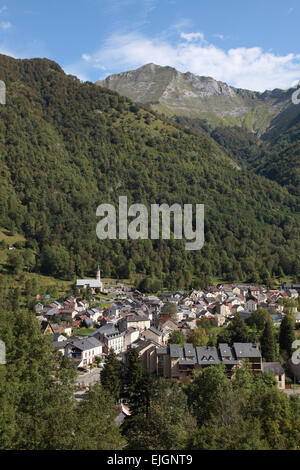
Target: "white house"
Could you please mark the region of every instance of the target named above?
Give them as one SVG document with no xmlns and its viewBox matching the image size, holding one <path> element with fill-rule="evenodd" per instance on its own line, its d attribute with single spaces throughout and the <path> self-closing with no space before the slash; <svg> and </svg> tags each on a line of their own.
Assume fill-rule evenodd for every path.
<svg viewBox="0 0 300 470">
<path fill-rule="evenodd" d="M 64 349 L 65 353 L 65 357 L 69 357 L 77 362 L 77 366 L 80 367 L 93 363 L 96 357 L 102 355 L 102 343 L 94 337 L 88 337 L 81 339 L 77 338 L 67 343 Z"/>
<path fill-rule="evenodd" d="M 111 332 L 108 332 L 103 334 L 103 339 L 104 349 L 107 354 L 111 348 L 114 350 L 116 354 L 119 354 L 125 351 L 125 331 L 121 332 L 115 331 Z"/>
</svg>

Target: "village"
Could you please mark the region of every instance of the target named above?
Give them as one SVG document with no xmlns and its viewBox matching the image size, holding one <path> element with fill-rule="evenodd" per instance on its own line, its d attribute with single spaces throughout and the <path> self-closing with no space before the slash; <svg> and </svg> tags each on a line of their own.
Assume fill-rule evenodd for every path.
<svg viewBox="0 0 300 470">
<path fill-rule="evenodd" d="M 246 360 L 250 362 L 253 373 L 272 372 L 276 377 L 280 390 L 287 387 L 285 382 L 286 374 L 280 362 L 263 362 L 262 354 L 257 344 L 236 342 L 231 346 L 225 343 L 214 345 L 193 345 L 189 339 L 203 321 L 209 321 L 215 333 L 225 328 L 238 313 L 244 321 L 259 308 L 268 311 L 275 327 L 280 325 L 285 314 L 282 299 L 296 300 L 299 296 L 300 285 L 283 284 L 279 290 L 270 290 L 263 286 L 229 285 L 220 285 L 210 286 L 205 290 L 177 291 L 173 293 L 164 292 L 159 296 L 143 294 L 137 290 L 124 285 L 111 285 L 102 283 L 98 267 L 95 279 L 77 279 L 76 286 L 81 295 L 66 298 L 63 302 L 54 301 L 45 305 L 40 301 L 34 307 L 36 318 L 40 322 L 42 333 L 53 335 L 53 349 L 60 352 L 63 357 L 71 359 L 76 365 L 78 372 L 77 384 L 78 390 L 83 393 L 88 387 L 100 379 L 107 355 L 111 349 L 115 352 L 121 365 L 125 365 L 128 352 L 133 348 L 137 349 L 144 368 L 154 376 L 175 379 L 181 382 L 191 379 L 195 370 L 221 363 L 225 364 L 228 377 L 232 377 L 236 368 Z M 290 363 L 291 373 L 294 377 L 294 382 L 300 381 L 300 366 Z M 178 333 L 183 340 L 182 344 L 173 344 L 174 332 Z M 295 306 L 293 309 L 296 325 L 300 324 L 300 313 Z M 89 301 L 84 298 L 87 291 L 90 293 Z"/>
</svg>

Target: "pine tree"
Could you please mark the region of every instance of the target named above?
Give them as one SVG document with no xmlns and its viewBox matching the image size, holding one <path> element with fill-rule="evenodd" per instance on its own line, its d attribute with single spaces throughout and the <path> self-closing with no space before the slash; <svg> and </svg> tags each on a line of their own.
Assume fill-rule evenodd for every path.
<svg viewBox="0 0 300 470">
<path fill-rule="evenodd" d="M 166 381 L 161 381 L 155 385 L 151 398 L 149 413 L 145 420 L 144 413 L 140 412 L 125 420 L 123 427 L 123 431 L 128 441 L 128 450 L 151 450 L 155 449 L 168 450 L 174 450 L 187 449 L 190 437 L 196 433 L 196 421 L 187 410 L 187 399 L 185 394 L 181 387 Z"/>
<path fill-rule="evenodd" d="M 112 395 L 116 402 L 120 397 L 121 385 L 121 367 L 118 360 L 116 355 L 113 349 L 111 349 L 108 354 L 106 363 L 101 373 L 101 382 L 104 389 Z"/>
<path fill-rule="evenodd" d="M 279 339 L 280 349 L 287 352 L 289 356 L 290 358 L 292 354 L 292 343 L 294 342 L 295 338 L 294 323 L 293 319 L 291 315 L 285 315 L 281 323 L 280 330 Z"/>
<path fill-rule="evenodd" d="M 130 409 L 132 414 L 143 413 L 147 414 L 149 406 L 150 399 L 153 386 L 153 380 L 150 374 L 143 368 L 139 354 L 136 349 L 131 349 L 128 355 L 128 367 L 125 380 L 126 384 L 126 393 L 129 401 Z"/>
<path fill-rule="evenodd" d="M 218 336 L 218 343 L 229 343 L 231 346 L 235 342 L 247 342 L 250 340 L 250 336 L 249 331 L 247 327 L 240 314 L 237 313 L 232 320 L 227 328 L 221 332 Z"/>
<path fill-rule="evenodd" d="M 89 391 L 85 399 L 80 402 L 75 412 L 74 440 L 73 445 L 73 449 L 95 450 L 117 450 L 121 449 L 125 446 L 126 442 L 121 435 L 120 428 L 116 425 L 115 420 L 117 414 L 114 399 L 110 396 L 109 392 L 103 389 L 100 384 L 95 384 Z"/>
<path fill-rule="evenodd" d="M 266 362 L 273 362 L 275 359 L 275 341 L 273 329 L 272 321 L 268 319 L 265 324 L 265 325 L 261 338 L 261 345 L 262 355 Z"/>
</svg>

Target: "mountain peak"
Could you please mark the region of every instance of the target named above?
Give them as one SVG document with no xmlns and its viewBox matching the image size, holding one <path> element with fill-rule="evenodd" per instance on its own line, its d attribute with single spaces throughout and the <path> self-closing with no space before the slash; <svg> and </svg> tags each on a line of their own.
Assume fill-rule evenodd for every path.
<svg viewBox="0 0 300 470">
<path fill-rule="evenodd" d="M 214 127 L 220 124 L 246 126 L 249 131 L 260 133 L 264 132 L 274 117 L 281 111 L 290 104 L 287 92 L 279 90 L 263 93 L 235 88 L 212 77 L 196 75 L 190 72 L 183 73 L 170 66 L 162 66 L 152 63 L 148 63 L 137 69 L 110 76 L 97 84 L 114 90 L 134 101 L 150 105 L 155 111 L 174 116 L 182 116 L 190 118 L 199 118 L 207 120 Z M 260 119 L 263 114 L 264 118 Z"/>
</svg>

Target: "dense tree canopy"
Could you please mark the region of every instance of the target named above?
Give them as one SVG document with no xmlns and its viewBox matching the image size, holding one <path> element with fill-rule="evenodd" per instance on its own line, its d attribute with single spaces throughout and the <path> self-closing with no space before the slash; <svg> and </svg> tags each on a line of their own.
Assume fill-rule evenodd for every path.
<svg viewBox="0 0 300 470">
<path fill-rule="evenodd" d="M 18 272 L 22 269 L 39 271 L 62 278 L 94 274 L 97 263 L 101 263 L 103 276 L 131 278 L 137 274 L 149 279 L 149 292 L 159 288 L 162 284 L 171 289 L 205 285 L 212 276 L 224 279 L 254 282 L 265 279 L 266 269 L 271 276 L 299 275 L 299 219 L 296 196 L 274 182 L 243 169 L 237 170 L 230 159 L 208 135 L 194 135 L 123 97 L 113 92 L 64 74 L 60 67 L 52 61 L 37 59 L 23 61 L 1 56 L 0 61 L 3 79 L 7 87 L 7 105 L 0 108 L 0 150 L 2 155 L 0 181 L 0 226 L 26 236 L 26 249 L 32 250 L 24 264 L 19 256 L 11 258 L 11 269 Z M 195 252 L 186 251 L 184 240 L 98 240 L 95 231 L 97 222 L 96 209 L 100 203 L 113 203 L 117 208 L 119 195 L 128 195 L 128 204 L 140 202 L 149 208 L 152 203 L 205 204 L 205 243 L 203 249 Z"/>
</svg>

